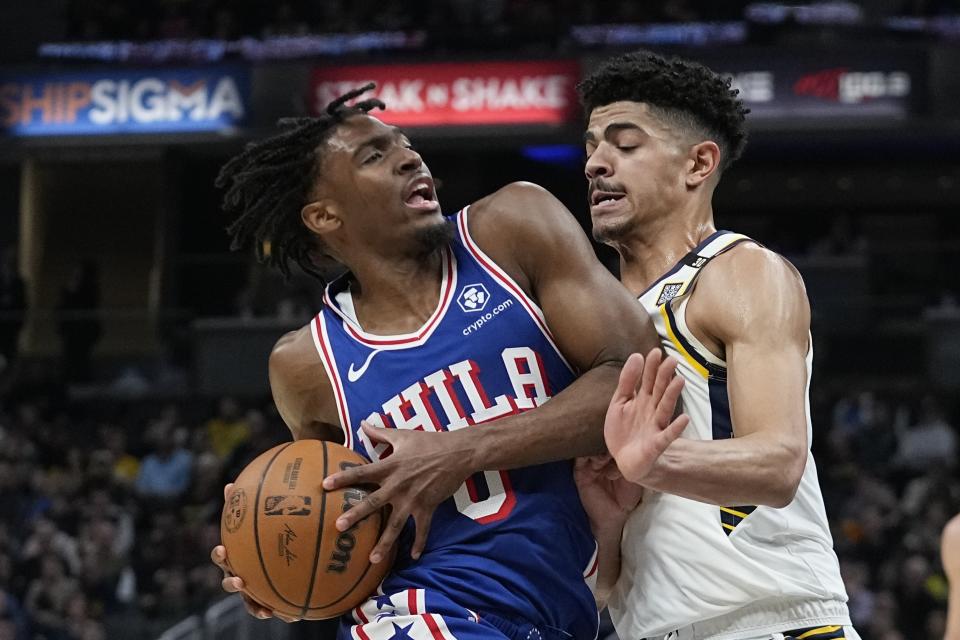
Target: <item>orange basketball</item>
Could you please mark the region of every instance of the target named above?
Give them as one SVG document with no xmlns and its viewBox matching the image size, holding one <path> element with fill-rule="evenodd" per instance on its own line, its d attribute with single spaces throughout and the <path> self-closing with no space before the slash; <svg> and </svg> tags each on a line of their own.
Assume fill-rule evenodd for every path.
<svg viewBox="0 0 960 640">
<path fill-rule="evenodd" d="M 372 515 L 345 532 L 336 531 L 335 522 L 338 517 L 365 497 L 368 492 L 355 486 L 327 492 L 320 486 L 324 477 L 341 470 L 368 462 L 359 455 L 341 445 L 315 440 L 302 440 L 276 446 L 260 455 L 241 472 L 225 504 L 221 524 L 221 536 L 232 572 L 242 578 L 250 595 L 263 605 L 287 616 L 309 619 L 331 618 L 350 610 L 375 591 L 390 565 L 388 560 L 371 566 L 369 556 L 380 535 L 385 520 L 382 512 Z"/>
</svg>

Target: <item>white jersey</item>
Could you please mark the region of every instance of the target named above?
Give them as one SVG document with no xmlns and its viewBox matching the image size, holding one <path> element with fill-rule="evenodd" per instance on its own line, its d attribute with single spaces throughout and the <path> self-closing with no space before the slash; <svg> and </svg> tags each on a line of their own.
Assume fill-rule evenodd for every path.
<svg viewBox="0 0 960 640">
<path fill-rule="evenodd" d="M 794 500 L 784 508 L 738 505 L 720 507 L 665 493 L 649 492 L 627 522 L 622 539 L 622 573 L 608 604 L 619 637 L 632 640 L 659 637 L 679 629 L 693 629 L 692 638 L 724 639 L 822 625 L 850 625 L 845 592 L 830 534 L 813 457 L 808 451 L 804 473 Z M 691 439 L 710 440 L 734 437 L 729 409 L 725 363 L 703 346 L 687 328 L 684 313 L 693 281 L 714 256 L 750 238 L 721 230 L 710 236 L 638 298 L 652 317 L 666 353 L 679 360 L 678 373 L 686 379 L 682 394 L 683 410 L 692 418 L 682 437 Z M 809 381 L 813 346 L 806 356 L 808 381 L 806 406 L 808 443 L 812 436 L 809 415 Z"/>
</svg>

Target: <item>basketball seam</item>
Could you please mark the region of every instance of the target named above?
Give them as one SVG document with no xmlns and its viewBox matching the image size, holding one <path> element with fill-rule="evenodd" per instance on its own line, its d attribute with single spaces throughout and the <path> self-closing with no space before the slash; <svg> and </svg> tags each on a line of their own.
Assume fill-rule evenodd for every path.
<svg viewBox="0 0 960 640">
<path fill-rule="evenodd" d="M 301 616 L 305 616 L 311 608 L 309 605 L 312 597 L 312 593 L 316 582 L 316 578 L 323 537 L 325 521 L 326 491 L 320 490 L 321 503 L 316 540 L 315 553 L 312 572 L 304 603 L 301 609 Z M 328 475 L 328 455 L 327 444 L 325 441 L 321 441 L 323 453 L 323 479 Z"/>
<path fill-rule="evenodd" d="M 262 473 L 260 481 L 258 485 L 254 507 L 254 534 L 257 553 L 257 557 L 260 563 L 263 574 L 268 584 L 273 591 L 283 602 L 297 608 L 296 603 L 286 599 L 276 588 L 271 579 L 264 562 L 261 550 L 258 522 L 259 507 L 263 483 L 269 470 L 273 463 L 280 454 L 294 442 L 290 442 L 285 445 L 278 451 L 274 455 L 267 464 Z"/>
<path fill-rule="evenodd" d="M 368 562 L 367 566 L 362 573 L 352 585 L 345 592 L 342 596 L 330 602 L 326 603 L 321 606 L 312 607 L 308 607 L 308 610 L 318 610 L 328 608 L 342 601 L 352 594 L 353 590 L 360 584 L 373 567 L 373 564 Z M 385 520 L 379 512 L 377 514 L 380 519 L 380 525 L 378 528 L 378 539 L 385 529 Z M 382 562 L 386 562 L 385 558 Z"/>
</svg>

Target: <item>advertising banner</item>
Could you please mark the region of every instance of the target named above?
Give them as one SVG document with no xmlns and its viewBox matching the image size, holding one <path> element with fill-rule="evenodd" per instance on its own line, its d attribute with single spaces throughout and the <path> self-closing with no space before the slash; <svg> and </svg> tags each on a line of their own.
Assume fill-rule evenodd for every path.
<svg viewBox="0 0 960 640">
<path fill-rule="evenodd" d="M 70 72 L 39 76 L 19 75 L 0 75 L 0 133 L 17 136 L 125 134 L 214 131 L 242 124 L 248 116 L 250 89 L 249 73 L 245 68 L 220 68 L 174 69 Z"/>
<path fill-rule="evenodd" d="M 800 56 L 796 55 L 735 57 L 726 60 L 717 56 L 708 61 L 712 67 L 732 76 L 734 85 L 751 111 L 750 119 L 799 118 L 809 119 L 854 118 L 903 119 L 922 109 L 926 88 L 925 65 L 922 56 L 909 53 L 836 51 L 826 55 Z"/>
<path fill-rule="evenodd" d="M 377 82 L 377 90 L 363 97 L 375 96 L 385 102 L 387 109 L 376 116 L 388 123 L 400 126 L 428 127 L 468 125 L 517 124 L 557 125 L 570 121 L 578 111 L 575 86 L 581 70 L 577 61 L 524 61 L 519 62 L 444 63 L 424 64 L 376 65 L 316 68 L 312 74 L 310 103 L 313 114 L 320 114 L 328 103 L 341 95 L 370 81 Z"/>
</svg>

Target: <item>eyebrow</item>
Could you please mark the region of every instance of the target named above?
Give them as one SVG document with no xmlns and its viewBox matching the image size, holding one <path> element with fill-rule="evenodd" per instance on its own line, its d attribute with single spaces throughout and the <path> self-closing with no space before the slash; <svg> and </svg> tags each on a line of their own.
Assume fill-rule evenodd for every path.
<svg viewBox="0 0 960 640">
<path fill-rule="evenodd" d="M 409 139 L 405 132 L 400 127 L 392 126 L 389 133 L 382 133 L 374 136 L 364 141 L 358 146 L 353 155 L 354 159 L 367 148 L 372 146 L 377 147 L 401 138 L 405 138 Z"/>
<path fill-rule="evenodd" d="M 608 139 L 618 132 L 625 130 L 635 130 L 644 131 L 640 125 L 630 122 L 613 122 L 606 126 L 603 135 L 604 139 Z M 596 141 L 596 138 L 592 132 L 588 130 L 584 134 L 584 142 L 592 142 Z"/>
</svg>

